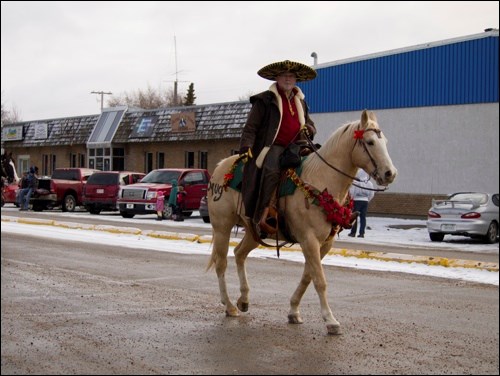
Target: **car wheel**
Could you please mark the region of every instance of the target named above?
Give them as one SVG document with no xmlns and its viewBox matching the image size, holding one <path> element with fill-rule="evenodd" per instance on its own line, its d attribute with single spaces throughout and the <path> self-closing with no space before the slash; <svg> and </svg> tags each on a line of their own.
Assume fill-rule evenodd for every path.
<svg viewBox="0 0 500 376">
<path fill-rule="evenodd" d="M 134 214 L 131 214 L 127 212 L 121 211 L 120 213 L 123 218 L 133 218 L 134 216 Z"/>
<path fill-rule="evenodd" d="M 44 204 L 34 203 L 32 208 L 33 210 L 34 211 L 39 212 L 44 210 L 45 206 Z"/>
<path fill-rule="evenodd" d="M 203 216 L 202 218 L 205 224 L 206 223 L 210 223 L 210 217 L 208 216 Z"/>
<path fill-rule="evenodd" d="M 435 241 L 439 242 L 443 241 L 444 237 L 444 234 L 442 233 L 429 233 L 429 234 L 431 241 Z"/>
<path fill-rule="evenodd" d="M 67 212 L 74 212 L 76 207 L 76 200 L 74 196 L 70 194 L 69 194 L 64 197 L 62 211 Z"/>
<path fill-rule="evenodd" d="M 486 234 L 483 239 L 485 243 L 492 244 L 496 242 L 498 234 L 498 224 L 495 222 L 491 222 L 488 228 L 488 230 Z"/>
<path fill-rule="evenodd" d="M 171 219 L 173 214 L 173 211 L 171 206 L 170 205 L 166 205 L 168 206 L 164 207 L 163 214 L 163 219 Z"/>
</svg>

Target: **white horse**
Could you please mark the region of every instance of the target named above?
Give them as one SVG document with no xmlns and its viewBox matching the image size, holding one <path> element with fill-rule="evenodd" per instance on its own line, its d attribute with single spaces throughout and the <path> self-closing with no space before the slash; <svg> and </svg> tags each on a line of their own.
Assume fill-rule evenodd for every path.
<svg viewBox="0 0 500 376">
<path fill-rule="evenodd" d="M 374 114 L 365 110 L 361 116 L 361 120 L 343 125 L 335 131 L 317 153 L 310 154 L 304 162 L 301 180 L 307 185 L 317 188 L 320 192 L 326 189 L 338 203 L 342 203 L 346 200 L 349 188 L 358 169 L 362 168 L 381 185 L 387 185 L 393 182 L 397 174 L 386 147 L 387 140 L 381 132 Z M 224 180 L 238 156 L 232 156 L 219 162 L 211 178 L 208 193 L 208 206 L 213 232 L 213 248 L 207 270 L 214 266 L 218 277 L 221 301 L 225 306 L 226 316 L 239 316 L 238 310 L 247 312 L 249 304 L 249 291 L 245 263 L 248 254 L 259 245 L 252 234 L 250 219 L 246 217 L 239 192 L 230 188 L 224 189 Z M 340 325 L 333 315 L 328 303 L 326 289 L 327 285 L 321 260 L 332 248 L 336 226 L 326 220 L 326 216 L 320 207 L 305 199 L 304 190 L 296 189 L 292 195 L 280 198 L 280 207 L 285 209 L 285 216 L 289 231 L 300 245 L 305 259 L 304 271 L 300 283 L 291 297 L 288 318 L 289 323 L 298 324 L 303 322 L 299 309 L 301 299 L 312 279 L 320 301 L 321 315 L 326 323 L 328 334 L 340 334 Z M 235 308 L 228 295 L 225 278 L 229 242 L 232 229 L 236 224 L 244 226 L 246 230 L 244 237 L 234 250 L 234 254 L 240 283 L 240 295 Z"/>
</svg>

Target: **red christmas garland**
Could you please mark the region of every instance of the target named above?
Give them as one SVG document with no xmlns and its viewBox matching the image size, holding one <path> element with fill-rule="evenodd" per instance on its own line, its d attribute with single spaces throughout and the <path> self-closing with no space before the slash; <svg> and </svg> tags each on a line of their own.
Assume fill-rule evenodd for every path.
<svg viewBox="0 0 500 376">
<path fill-rule="evenodd" d="M 342 207 L 325 188 L 321 193 L 318 189 L 304 183 L 296 173 L 294 169 L 287 169 L 287 175 L 292 181 L 304 194 L 307 199 L 311 199 L 312 203 L 320 207 L 326 215 L 328 221 L 335 225 L 339 225 L 345 228 L 350 227 L 350 219 L 353 207 L 353 201 L 348 197 L 345 204 Z"/>
</svg>

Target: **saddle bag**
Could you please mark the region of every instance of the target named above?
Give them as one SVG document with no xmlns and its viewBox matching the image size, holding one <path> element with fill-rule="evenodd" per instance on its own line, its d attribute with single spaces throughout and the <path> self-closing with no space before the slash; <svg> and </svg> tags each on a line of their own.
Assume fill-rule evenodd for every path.
<svg viewBox="0 0 500 376">
<path fill-rule="evenodd" d="M 286 148 L 280 157 L 280 169 L 285 170 L 291 168 L 295 168 L 299 166 L 301 162 L 300 150 L 300 146 L 294 143 L 290 143 Z"/>
</svg>

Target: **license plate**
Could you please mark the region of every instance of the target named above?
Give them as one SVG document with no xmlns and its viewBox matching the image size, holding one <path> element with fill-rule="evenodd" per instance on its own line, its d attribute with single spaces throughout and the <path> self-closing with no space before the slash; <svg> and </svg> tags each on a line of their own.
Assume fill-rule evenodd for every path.
<svg viewBox="0 0 500 376">
<path fill-rule="evenodd" d="M 444 224 L 441 226 L 441 230 L 444 231 L 455 231 L 455 225 L 453 224 Z"/>
<path fill-rule="evenodd" d="M 128 203 L 127 205 L 126 203 L 126 208 L 129 209 L 133 209 L 134 208 L 134 204 Z"/>
<path fill-rule="evenodd" d="M 103 194 L 104 193 L 104 189 L 97 189 L 96 192 L 98 194 Z"/>
</svg>

